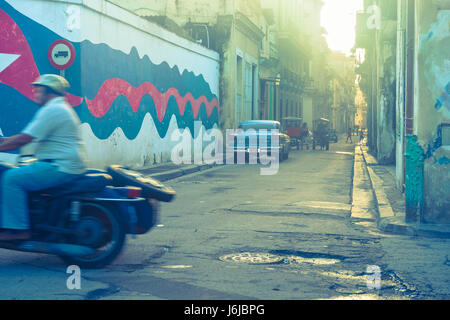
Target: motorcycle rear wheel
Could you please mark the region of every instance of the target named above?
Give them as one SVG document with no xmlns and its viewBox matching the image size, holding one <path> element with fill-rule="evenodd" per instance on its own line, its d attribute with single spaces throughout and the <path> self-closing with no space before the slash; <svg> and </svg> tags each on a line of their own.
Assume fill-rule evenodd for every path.
<svg viewBox="0 0 450 320">
<path fill-rule="evenodd" d="M 101 268 L 111 263 L 120 253 L 125 243 L 126 232 L 125 228 L 117 211 L 112 207 L 97 203 L 91 203 L 83 202 L 79 221 L 74 228 L 81 232 L 83 236 L 72 237 L 68 239 L 71 243 L 91 247 L 96 251 L 93 255 L 80 257 L 81 256 L 59 256 L 66 263 L 88 269 L 96 269 Z"/>
</svg>

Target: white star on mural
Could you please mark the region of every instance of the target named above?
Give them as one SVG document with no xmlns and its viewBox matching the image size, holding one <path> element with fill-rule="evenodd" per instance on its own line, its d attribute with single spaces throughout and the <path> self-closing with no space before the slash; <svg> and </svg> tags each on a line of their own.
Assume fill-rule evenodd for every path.
<svg viewBox="0 0 450 320">
<path fill-rule="evenodd" d="M 10 65 L 21 56 L 17 54 L 12 54 L 0 53 L 0 73 L 2 72 Z"/>
</svg>

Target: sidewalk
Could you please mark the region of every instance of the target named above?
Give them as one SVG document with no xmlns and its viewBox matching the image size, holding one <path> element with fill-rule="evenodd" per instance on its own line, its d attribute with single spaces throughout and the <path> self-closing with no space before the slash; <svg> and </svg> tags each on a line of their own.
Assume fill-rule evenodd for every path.
<svg viewBox="0 0 450 320">
<path fill-rule="evenodd" d="M 144 169 L 133 169 L 140 173 L 151 177 L 160 181 L 165 181 L 174 179 L 185 175 L 194 173 L 199 171 L 209 169 L 219 165 L 215 164 L 198 164 L 200 165 L 193 164 L 189 165 L 183 164 L 178 165 L 173 163 L 162 163 L 164 164 L 157 165 Z"/>
<path fill-rule="evenodd" d="M 396 170 L 395 165 L 380 165 L 374 157 L 368 153 L 368 147 L 364 145 L 357 145 L 355 149 L 355 162 L 358 154 L 361 155 L 364 161 L 372 187 L 377 209 L 377 218 L 378 228 L 382 231 L 388 233 L 399 234 L 413 236 L 441 238 L 450 238 L 450 225 L 411 223 L 405 223 L 405 196 L 396 186 Z"/>
</svg>

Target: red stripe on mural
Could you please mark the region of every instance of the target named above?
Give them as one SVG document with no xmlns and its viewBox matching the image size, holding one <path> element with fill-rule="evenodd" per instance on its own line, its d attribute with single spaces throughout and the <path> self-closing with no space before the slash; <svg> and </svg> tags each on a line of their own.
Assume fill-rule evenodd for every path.
<svg viewBox="0 0 450 320">
<path fill-rule="evenodd" d="M 67 101 L 71 106 L 75 107 L 79 105 L 83 102 L 83 98 L 67 93 L 65 97 Z"/>
<path fill-rule="evenodd" d="M 123 95 L 127 98 L 132 108 L 133 112 L 137 112 L 142 98 L 147 93 L 152 97 L 155 104 L 157 115 L 160 122 L 163 120 L 167 109 L 168 100 L 172 96 L 176 99 L 181 116 L 184 114 L 187 102 L 190 101 L 193 111 L 194 118 L 197 118 L 201 104 L 205 104 L 208 118 L 211 114 L 214 107 L 218 107 L 218 102 L 215 97 L 210 101 L 203 95 L 196 99 L 194 99 L 191 93 L 188 93 L 182 98 L 176 88 L 170 88 L 164 93 L 159 92 L 157 88 L 150 82 L 145 82 L 137 88 L 134 87 L 124 80 L 117 78 L 113 78 L 105 81 L 100 88 L 95 98 L 91 100 L 86 98 L 86 102 L 89 110 L 96 117 L 102 117 L 107 113 L 113 102 L 118 96 Z"/>
</svg>

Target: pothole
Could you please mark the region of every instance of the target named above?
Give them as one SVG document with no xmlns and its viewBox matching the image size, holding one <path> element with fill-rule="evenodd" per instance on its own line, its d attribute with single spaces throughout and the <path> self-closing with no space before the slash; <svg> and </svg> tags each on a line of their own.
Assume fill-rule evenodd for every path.
<svg viewBox="0 0 450 320">
<path fill-rule="evenodd" d="M 190 265 L 165 265 L 167 266 L 162 266 L 162 268 L 173 269 L 183 269 L 192 268 L 192 266 Z"/>
<path fill-rule="evenodd" d="M 315 262 L 325 264 L 330 264 L 337 263 L 349 257 L 328 253 L 316 252 L 301 251 L 291 250 L 273 250 L 269 253 L 283 256 L 286 258 L 290 258 L 294 260 L 306 262 Z"/>
<path fill-rule="evenodd" d="M 290 263 L 298 263 L 296 264 L 302 263 L 306 263 L 318 265 L 330 265 L 335 264 L 340 262 L 341 261 L 336 259 L 318 258 L 306 258 L 295 256 L 289 256 L 285 258 L 283 262 L 287 264 Z"/>
<path fill-rule="evenodd" d="M 209 183 L 207 181 L 191 180 L 187 180 L 185 181 L 181 181 L 177 183 L 184 184 L 205 184 Z"/>
</svg>

